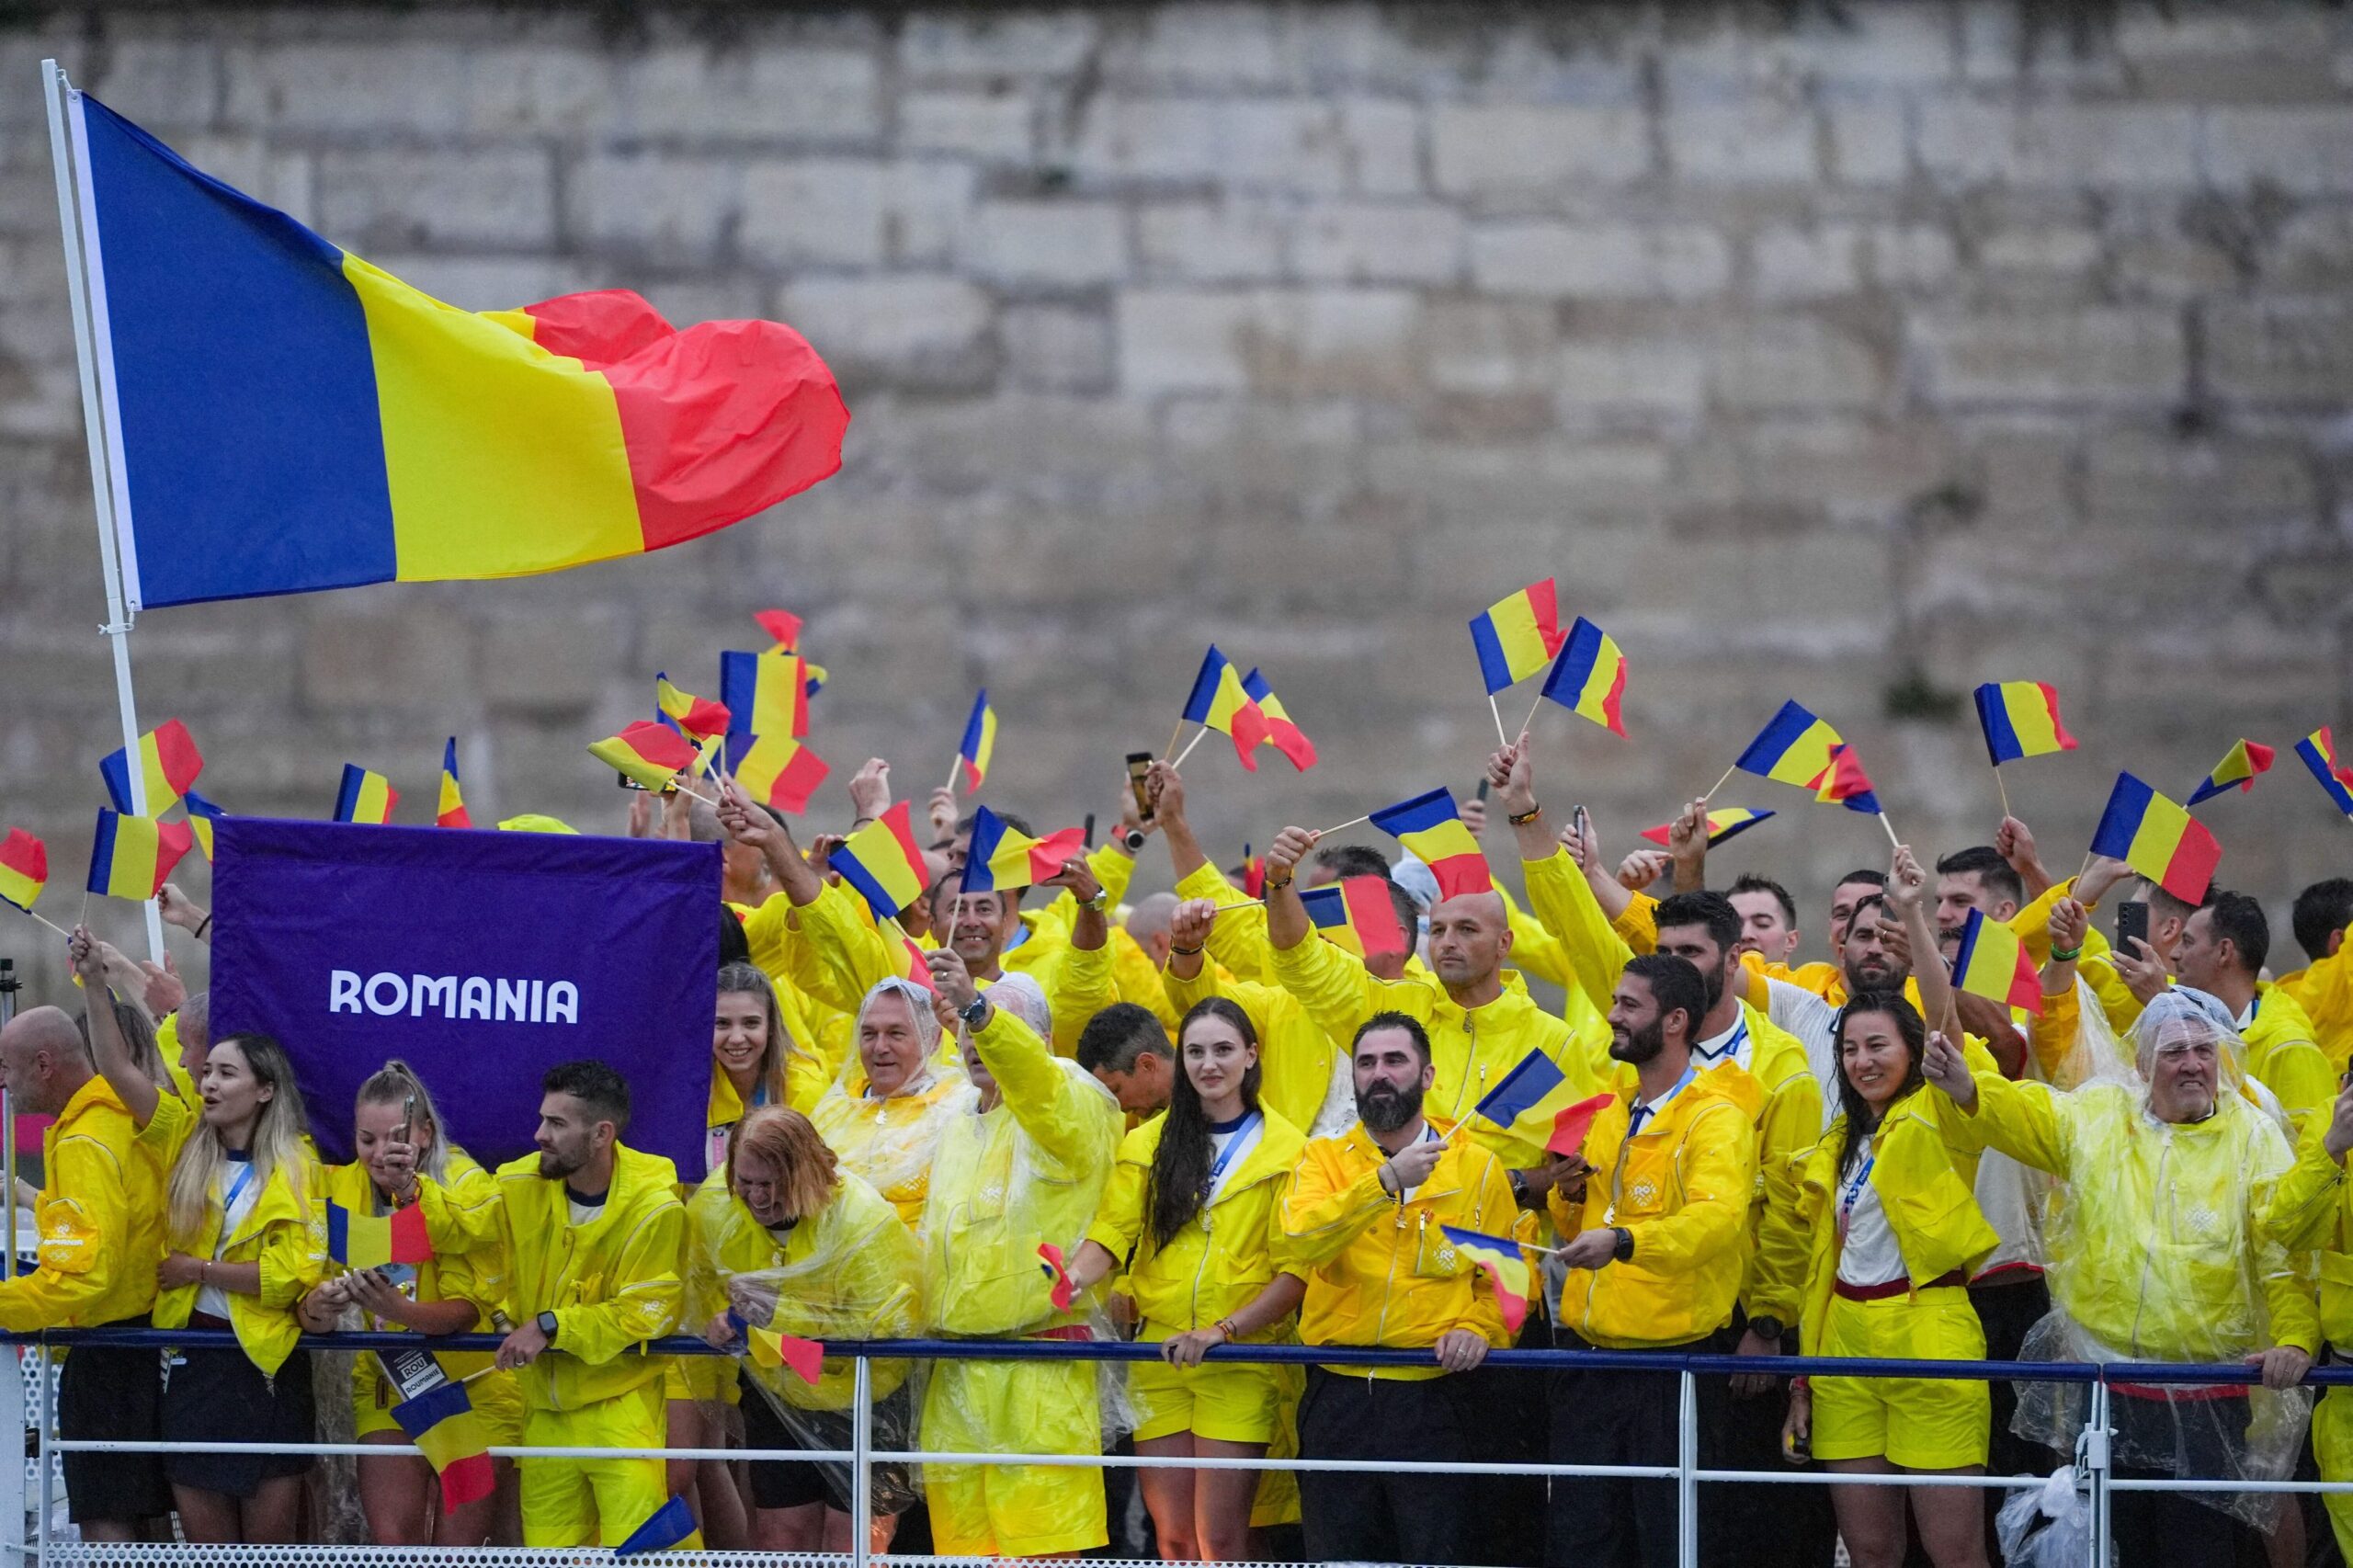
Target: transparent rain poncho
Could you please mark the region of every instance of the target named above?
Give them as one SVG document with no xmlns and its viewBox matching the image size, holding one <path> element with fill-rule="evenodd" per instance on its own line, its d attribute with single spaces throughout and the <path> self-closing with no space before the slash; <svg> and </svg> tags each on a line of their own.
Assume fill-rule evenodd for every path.
<svg viewBox="0 0 2353 1568">
<path fill-rule="evenodd" d="M 1993 1141 L 2060 1176 L 2044 1216 L 2052 1311 L 2026 1335 L 2025 1360 L 2234 1364 L 2277 1343 L 2275 1317 L 2297 1319 L 2298 1339 L 2310 1338 L 2312 1310 L 2290 1256 L 2257 1225 L 2294 1153 L 2273 1100 L 2244 1074 L 2242 1046 L 2221 1003 L 2204 994 L 2178 987 L 2154 999 L 2135 1024 L 2129 1051 L 2116 1041 L 2097 1006 L 2085 1009 L 2080 1085 L 2066 1093 L 2013 1085 L 1988 1131 Z M 2287 1479 L 2292 1471 L 2311 1406 L 2308 1392 L 2248 1388 L 2249 1404 L 2199 1385 L 2115 1385 L 2112 1460 L 2122 1466 L 2223 1483 Z M 2080 1384 L 2021 1383 L 2014 1429 L 2019 1436 L 2071 1452 L 2086 1417 L 2087 1388 Z M 2200 1119 L 2168 1124 L 2151 1112 L 2149 1079 L 2166 1057 L 2208 1051 L 2215 1056 L 2213 1111 Z M 2277 1517 L 2277 1495 L 2233 1491 L 2189 1494 L 2265 1529 Z"/>
<path fill-rule="evenodd" d="M 690 1206 L 694 1246 L 688 1283 L 697 1332 L 714 1316 L 731 1310 L 754 1329 L 814 1341 L 906 1338 L 918 1334 L 923 1321 L 921 1257 L 916 1241 L 887 1200 L 858 1176 L 837 1168 L 837 1187 L 824 1210 L 797 1221 L 780 1239 L 717 1178 L 698 1189 Z M 761 1397 L 799 1441 L 814 1450 L 849 1448 L 856 1363 L 828 1356 L 813 1386 L 787 1366 L 767 1366 L 750 1335 L 739 1361 L 752 1397 Z M 908 1361 L 878 1359 L 870 1364 L 872 1447 L 879 1452 L 905 1450 L 912 1433 L 912 1401 L 899 1392 L 910 1378 Z M 915 1499 L 905 1467 L 877 1465 L 874 1470 L 874 1507 L 880 1515 L 901 1512 Z M 850 1466 L 820 1460 L 839 1495 L 850 1495 Z"/>
<path fill-rule="evenodd" d="M 940 1031 L 926 992 L 905 980 L 887 979 L 873 986 L 861 1005 L 858 1022 L 885 995 L 903 999 L 913 1012 L 922 1058 L 905 1082 L 890 1096 L 870 1096 L 866 1064 L 853 1047 L 838 1079 L 810 1110 L 810 1119 L 846 1169 L 858 1174 L 892 1203 L 911 1229 L 920 1223 L 934 1160 L 945 1129 L 973 1109 L 978 1095 L 959 1066 L 943 1064 L 939 1052 Z"/>
</svg>

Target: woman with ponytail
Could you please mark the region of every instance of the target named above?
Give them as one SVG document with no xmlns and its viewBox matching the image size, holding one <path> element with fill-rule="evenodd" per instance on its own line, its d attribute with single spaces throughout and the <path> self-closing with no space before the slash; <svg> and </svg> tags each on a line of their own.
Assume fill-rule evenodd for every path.
<svg viewBox="0 0 2353 1568">
<path fill-rule="evenodd" d="M 407 1063 L 394 1059 L 361 1084 L 356 1097 L 352 1163 L 325 1170 L 316 1201 L 323 1222 L 329 1203 L 357 1216 L 390 1216 L 417 1200 L 419 1176 L 429 1176 L 457 1203 L 497 1201 L 492 1176 L 449 1139 L 433 1096 Z M 431 1335 L 496 1331 L 505 1286 L 503 1256 L 495 1244 L 472 1253 L 340 1271 L 304 1296 L 298 1313 L 306 1331 L 324 1334 L 342 1326 Z M 360 1500 L 373 1541 L 384 1546 L 470 1546 L 520 1540 L 513 1515 L 512 1461 L 497 1460 L 498 1492 L 445 1509 L 431 1465 L 420 1456 L 403 1453 L 360 1459 L 357 1466 Z M 468 1398 L 491 1445 L 520 1445 L 523 1403 L 512 1374 L 493 1370 L 489 1353 L 435 1352 L 419 1348 L 357 1355 L 350 1388 L 357 1437 L 362 1444 L 404 1447 L 410 1441 L 391 1413 L 396 1404 L 448 1381 L 482 1373 L 468 1384 Z"/>
<path fill-rule="evenodd" d="M 1140 1418 L 1134 1435 L 1140 1455 L 1260 1459 L 1276 1435 L 1283 1401 L 1279 1368 L 1253 1365 L 1201 1365 L 1207 1350 L 1222 1343 L 1281 1341 L 1290 1331 L 1305 1287 L 1302 1273 L 1292 1272 L 1280 1219 L 1281 1203 L 1304 1146 L 1303 1133 L 1259 1102 L 1258 1040 L 1248 1016 L 1232 1000 L 1212 996 L 1197 1003 L 1179 1023 L 1179 1061 L 1167 1112 L 1126 1135 L 1099 1214 L 1080 1248 L 1072 1277 L 1084 1290 L 1126 1267 L 1145 1340 L 1160 1344 L 1162 1364 L 1137 1363 L 1131 1384 Z M 1164 1558 L 1231 1562 L 1247 1557 L 1257 1471 L 1149 1469 L 1140 1478 Z"/>
</svg>

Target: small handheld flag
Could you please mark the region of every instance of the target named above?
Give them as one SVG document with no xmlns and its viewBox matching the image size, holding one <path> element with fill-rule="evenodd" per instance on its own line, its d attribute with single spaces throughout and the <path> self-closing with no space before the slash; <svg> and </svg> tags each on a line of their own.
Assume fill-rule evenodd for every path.
<svg viewBox="0 0 2353 1568">
<path fill-rule="evenodd" d="M 1050 1298 L 1057 1311 L 1069 1311 L 1075 1298 L 1076 1285 L 1068 1272 L 1063 1249 L 1052 1244 L 1042 1243 L 1037 1247 L 1042 1267 L 1051 1284 Z"/>
<path fill-rule="evenodd" d="M 1240 881 L 1245 898 L 1256 901 L 1264 898 L 1266 872 L 1264 857 L 1252 854 L 1250 846 L 1245 843 L 1240 866 Z"/>
<path fill-rule="evenodd" d="M 926 866 L 912 828 L 911 802 L 903 800 L 835 847 L 826 864 L 864 898 L 878 920 L 893 917 L 921 896 L 926 884 Z"/>
<path fill-rule="evenodd" d="M 174 717 L 140 737 L 137 755 L 144 789 L 144 811 L 148 816 L 159 816 L 184 795 L 201 772 L 203 759 L 183 722 Z M 131 756 L 128 747 L 108 755 L 98 766 L 115 811 L 127 815 L 137 810 L 131 798 L 130 778 Z"/>
<path fill-rule="evenodd" d="M 2325 725 L 2296 744 L 2297 753 L 2340 812 L 2353 818 L 2353 767 L 2341 766 L 2337 761 L 2330 726 Z"/>
<path fill-rule="evenodd" d="M 1975 705 L 1993 765 L 1997 767 L 2005 762 L 2076 749 L 2077 742 L 2061 723 L 2056 689 L 2047 683 L 2022 681 L 1982 684 L 1974 691 Z"/>
<path fill-rule="evenodd" d="M 679 733 L 659 722 L 642 721 L 627 725 L 619 735 L 589 744 L 590 754 L 649 790 L 665 790 L 679 773 L 694 766 L 698 752 Z"/>
<path fill-rule="evenodd" d="M 209 864 L 213 858 L 214 829 L 217 822 L 231 813 L 191 789 L 183 798 L 182 803 L 197 846 Z"/>
<path fill-rule="evenodd" d="M 21 829 L 10 828 L 0 843 L 0 898 L 28 913 L 49 878 L 49 867 L 45 844 L 41 839 Z"/>
<path fill-rule="evenodd" d="M 1244 687 L 1239 672 L 1213 644 L 1208 650 L 1181 715 L 1181 722 L 1191 722 L 1229 735 L 1245 770 L 1256 772 L 1255 749 L 1269 737 L 1267 718 Z M 1181 763 L 1189 747 L 1176 759 Z"/>
<path fill-rule="evenodd" d="M 756 1365 L 768 1369 L 788 1368 L 806 1383 L 814 1386 L 821 1378 L 824 1356 L 822 1343 L 755 1326 L 746 1326 L 745 1335 L 749 1356 Z"/>
<path fill-rule="evenodd" d="M 187 823 L 161 823 L 151 817 L 133 817 L 102 808 L 98 809 L 91 864 L 85 886 L 89 892 L 143 901 L 154 897 L 174 868 L 193 846 L 194 832 Z"/>
<path fill-rule="evenodd" d="M 1076 827 L 1063 829 L 1041 839 L 1032 838 L 1012 828 L 984 805 L 977 808 L 961 888 L 961 892 L 1005 892 L 1034 885 L 1061 873 L 1064 862 L 1084 854 L 1083 830 Z"/>
<path fill-rule="evenodd" d="M 1627 670 L 1625 658 L 1614 641 L 1582 615 L 1572 626 L 1540 691 L 1539 704 L 1547 698 L 1625 738 L 1621 710 Z"/>
<path fill-rule="evenodd" d="M 1258 708 L 1266 722 L 1267 733 L 1264 744 L 1272 745 L 1290 762 L 1296 771 L 1303 771 L 1314 766 L 1318 758 L 1314 744 L 1290 718 L 1259 669 L 1254 668 L 1243 677 L 1244 689 Z"/>
<path fill-rule="evenodd" d="M 1386 878 L 1358 874 L 1301 893 L 1302 902 L 1318 934 L 1359 959 L 1405 953 L 1409 945 L 1391 896 L 1392 885 Z"/>
<path fill-rule="evenodd" d="M 1951 967 L 1952 984 L 1963 992 L 2040 1015 L 2043 998 L 2035 966 L 2017 931 L 2004 922 L 1987 920 L 1979 909 L 1970 909 Z"/>
<path fill-rule="evenodd" d="M 1536 673 L 1561 652 L 1564 640 L 1558 624 L 1555 580 L 1549 577 L 1506 597 L 1469 621 L 1487 694 L 1492 697 Z"/>
<path fill-rule="evenodd" d="M 1707 812 L 1709 846 L 1712 847 L 1740 835 L 1776 815 L 1772 810 L 1759 811 L 1743 807 L 1712 808 Z M 1665 846 L 1671 843 L 1673 824 L 1669 823 L 1643 830 L 1639 836 Z"/>
<path fill-rule="evenodd" d="M 2241 738 L 2210 772 L 2190 795 L 2186 804 L 2191 807 L 2234 787 L 2244 792 L 2251 790 L 2256 778 L 2269 770 L 2276 756 L 2274 748 Z"/>
<path fill-rule="evenodd" d="M 2221 846 L 2211 832 L 2188 815 L 2187 810 L 2128 773 L 2120 773 L 2093 839 L 2091 853 L 2125 861 L 2132 869 L 2193 907 L 2202 903 L 2222 854 Z"/>
<path fill-rule="evenodd" d="M 765 653 L 722 652 L 720 704 L 728 710 L 730 727 L 736 732 L 801 738 L 809 733 L 808 676 L 805 662 L 795 653 L 774 648 Z"/>
<path fill-rule="evenodd" d="M 803 623 L 801 617 L 781 608 L 771 608 L 753 613 L 756 622 L 772 638 L 777 648 L 789 652 L 796 651 Z"/>
<path fill-rule="evenodd" d="M 439 782 L 435 825 L 454 828 L 471 827 L 471 820 L 462 800 L 456 752 L 456 737 L 452 736 L 446 741 Z"/>
<path fill-rule="evenodd" d="M 726 738 L 727 765 L 733 778 L 755 799 L 777 810 L 796 814 L 805 812 L 813 794 L 830 774 L 830 767 L 803 743 L 782 734 L 767 735 L 734 734 Z"/>
<path fill-rule="evenodd" d="M 382 824 L 388 822 L 399 796 L 384 776 L 347 762 L 344 767 L 332 819 L 339 824 Z"/>
<path fill-rule="evenodd" d="M 1882 809 L 1872 786 L 1851 745 L 1842 743 L 1832 747 L 1830 767 L 1823 776 L 1816 792 L 1816 801 L 1825 803 L 1840 803 L 1851 811 L 1872 815 L 1881 814 Z"/>
<path fill-rule="evenodd" d="M 1437 880 L 1441 899 L 1490 891 L 1494 885 L 1490 869 L 1473 835 L 1461 819 L 1452 798 L 1445 790 L 1437 790 L 1370 813 L 1371 824 L 1397 838 L 1405 849 L 1426 863 Z"/>
<path fill-rule="evenodd" d="M 1574 1091 L 1562 1069 L 1540 1050 L 1532 1050 L 1475 1106 L 1475 1113 L 1531 1151 L 1566 1156 L 1578 1151 L 1596 1116 L 1613 1097 L 1607 1093 L 1572 1100 Z"/>
<path fill-rule="evenodd" d="M 665 1551 L 684 1541 L 697 1531 L 695 1517 L 683 1495 L 674 1495 L 613 1550 L 617 1559 Z"/>
<path fill-rule="evenodd" d="M 360 1213 L 330 1200 L 326 1211 L 329 1257 L 353 1271 L 393 1264 L 421 1264 L 433 1258 L 422 1207 L 414 1204 L 387 1216 Z"/>
<path fill-rule="evenodd" d="M 1815 790 L 1832 763 L 1831 748 L 1844 743 L 1836 730 L 1792 699 L 1784 705 L 1734 763 L 1733 768 L 1768 778 Z"/>
<path fill-rule="evenodd" d="M 669 681 L 666 673 L 656 673 L 656 706 L 659 711 L 674 722 L 684 733 L 698 740 L 729 732 L 731 726 L 730 710 L 722 704 L 687 693 Z"/>
<path fill-rule="evenodd" d="M 494 1473 L 487 1441 L 463 1381 L 446 1381 L 393 1406 L 391 1413 L 397 1424 L 432 1465 L 438 1476 L 445 1515 L 494 1494 Z"/>
<path fill-rule="evenodd" d="M 958 757 L 967 794 L 975 793 L 982 788 L 991 763 L 997 732 L 997 718 L 988 700 L 986 687 L 982 687 L 977 694 L 959 745 Z"/>
<path fill-rule="evenodd" d="M 1467 1256 L 1487 1274 L 1495 1291 L 1498 1311 L 1507 1331 L 1517 1335 L 1525 1321 L 1533 1291 L 1531 1272 L 1518 1242 L 1452 1225 L 1441 1225 L 1442 1236 L 1460 1253 Z"/>
</svg>

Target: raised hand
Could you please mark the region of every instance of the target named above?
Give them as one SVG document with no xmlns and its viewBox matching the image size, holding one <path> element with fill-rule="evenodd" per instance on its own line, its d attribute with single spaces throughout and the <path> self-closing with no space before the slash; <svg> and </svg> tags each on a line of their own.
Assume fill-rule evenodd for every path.
<svg viewBox="0 0 2353 1568">
<path fill-rule="evenodd" d="M 889 763 L 881 757 L 870 757 L 865 761 L 848 781 L 847 788 L 857 821 L 861 824 L 879 818 L 892 807 L 892 794 L 888 779 Z"/>
</svg>

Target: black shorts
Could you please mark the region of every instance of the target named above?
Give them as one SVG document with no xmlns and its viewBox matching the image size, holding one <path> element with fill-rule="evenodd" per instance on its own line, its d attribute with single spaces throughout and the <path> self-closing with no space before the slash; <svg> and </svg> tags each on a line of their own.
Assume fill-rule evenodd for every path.
<svg viewBox="0 0 2353 1568">
<path fill-rule="evenodd" d="M 311 1355 L 296 1350 L 271 1378 L 266 1378 L 241 1348 L 189 1348 L 173 1352 L 162 1403 L 162 1432 L 165 1442 L 268 1442 L 290 1448 L 316 1441 Z M 247 1498 L 255 1496 L 265 1480 L 306 1473 L 316 1457 L 303 1452 L 278 1453 L 168 1453 L 164 1469 L 172 1485 Z"/>
<path fill-rule="evenodd" d="M 850 1511 L 847 1462 L 754 1460 L 748 1464 L 754 1505 L 758 1509 L 788 1509 L 821 1503 L 845 1515 Z M 767 1396 L 746 1375 L 739 1374 L 745 1446 L 748 1449 L 829 1449 L 846 1452 L 853 1447 L 853 1427 L 847 1412 L 796 1411 L 796 1417 L 820 1434 L 821 1443 L 807 1442 L 779 1415 Z M 874 1512 L 886 1517 L 904 1511 L 915 1498 L 906 1465 L 876 1462 L 871 1465 L 870 1489 Z M 904 1387 L 880 1403 L 877 1412 L 893 1411 L 893 1429 L 904 1426 L 910 1395 Z"/>
<path fill-rule="evenodd" d="M 58 1378 L 57 1412 L 59 1436 L 69 1440 L 157 1441 L 161 1430 L 162 1371 L 160 1352 L 155 1348 L 85 1346 L 67 1353 Z M 75 1523 L 137 1520 L 168 1514 L 172 1501 L 161 1454 L 70 1451 L 61 1456 L 71 1519 Z M 142 1314 L 103 1326 L 147 1328 L 150 1319 Z"/>
</svg>

